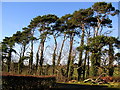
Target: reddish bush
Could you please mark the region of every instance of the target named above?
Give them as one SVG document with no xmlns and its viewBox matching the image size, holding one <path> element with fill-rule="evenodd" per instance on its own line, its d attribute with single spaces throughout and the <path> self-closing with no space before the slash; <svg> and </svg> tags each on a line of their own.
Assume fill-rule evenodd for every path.
<svg viewBox="0 0 120 90">
<path fill-rule="evenodd" d="M 36 90 L 40 89 L 43 90 L 47 90 L 52 87 L 54 87 L 56 81 L 55 76 L 40 76 L 26 75 L 17 75 L 7 74 L 3 74 L 2 77 L 2 86 L 3 90 Z"/>
<path fill-rule="evenodd" d="M 101 77 L 100 79 L 106 82 L 112 82 L 113 81 L 113 77 L 107 76 L 105 77 Z"/>
</svg>

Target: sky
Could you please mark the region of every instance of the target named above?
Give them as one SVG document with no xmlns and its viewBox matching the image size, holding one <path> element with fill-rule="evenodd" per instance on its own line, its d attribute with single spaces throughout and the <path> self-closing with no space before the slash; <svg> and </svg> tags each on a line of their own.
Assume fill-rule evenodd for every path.
<svg viewBox="0 0 120 90">
<path fill-rule="evenodd" d="M 5 36 L 13 36 L 11 35 L 17 32 L 15 31 L 21 31 L 23 27 L 27 26 L 31 20 L 37 16 L 42 15 L 50 14 L 54 14 L 58 16 L 59 17 L 63 16 L 63 15 L 71 13 L 71 14 L 76 10 L 78 10 L 82 8 L 84 8 L 82 9 L 90 7 L 95 3 L 93 2 L 2 2 L 2 38 L 0 38 L 0 42 Z M 116 16 L 114 17 L 112 17 L 113 23 L 113 29 L 112 27 L 113 33 L 110 33 L 114 36 L 118 36 L 118 17 Z M 118 3 L 116 2 L 114 2 L 113 5 L 116 8 L 118 8 Z"/>
</svg>

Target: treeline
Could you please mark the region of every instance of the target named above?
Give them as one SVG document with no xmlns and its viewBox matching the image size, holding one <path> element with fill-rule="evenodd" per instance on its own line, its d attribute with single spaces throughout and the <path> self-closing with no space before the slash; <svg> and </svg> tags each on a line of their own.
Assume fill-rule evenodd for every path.
<svg viewBox="0 0 120 90">
<path fill-rule="evenodd" d="M 17 71 L 20 75 L 23 72 L 24 68 L 24 61 L 28 59 L 28 73 L 30 74 L 34 74 L 39 73 L 39 75 L 43 75 L 43 72 L 45 72 L 44 68 L 47 67 L 48 62 L 45 62 L 45 58 L 48 57 L 48 61 L 50 57 L 51 58 L 52 58 L 51 62 L 52 64 L 51 66 L 52 74 L 55 75 L 57 70 L 60 70 L 60 74 L 68 79 L 73 79 L 73 75 L 75 72 L 75 67 L 77 71 L 77 79 L 80 80 L 84 79 L 90 76 L 97 76 L 100 74 L 97 70 L 102 69 L 102 72 L 106 73 L 110 76 L 113 76 L 114 70 L 114 61 L 119 62 L 118 59 L 120 57 L 120 53 L 116 53 L 116 49 L 117 49 L 120 43 L 117 38 L 113 37 L 109 35 L 110 31 L 108 31 L 108 28 L 112 28 L 112 21 L 110 17 L 117 15 L 120 12 L 114 8 L 111 3 L 101 2 L 97 2 L 89 8 L 85 9 L 81 9 L 77 11 L 75 11 L 71 14 L 67 14 L 61 17 L 56 16 L 51 14 L 40 16 L 33 18 L 28 26 L 23 28 L 22 27 L 23 31 L 18 31 L 10 37 L 5 37 L 2 42 L 1 46 L 2 52 L 2 59 L 3 69 L 5 64 L 6 66 L 7 64 L 7 72 L 10 72 L 12 65 L 12 56 L 17 55 L 19 56 L 17 66 L 18 66 Z M 48 42 L 50 42 L 54 44 L 53 48 L 52 46 L 52 51 L 50 50 L 48 51 L 52 53 L 52 56 L 47 53 L 45 55 Z M 63 55 L 67 58 L 66 62 L 68 63 L 67 64 L 63 66 L 61 62 Z M 69 47 L 65 47 L 65 42 L 69 42 Z M 69 48 L 68 52 L 64 52 L 64 48 Z M 38 47 L 35 45 L 38 41 L 39 43 Z M 20 46 L 20 50 L 14 48 Z M 36 50 L 33 48 L 39 48 Z M 61 65 L 62 69 L 59 69 Z M 35 63 L 32 62 L 35 60 Z M 33 73 L 33 69 L 34 67 L 34 71 Z M 61 45 L 57 44 L 60 43 Z M 62 38 L 62 40 L 59 39 Z M 59 51 L 58 49 L 59 46 Z"/>
</svg>

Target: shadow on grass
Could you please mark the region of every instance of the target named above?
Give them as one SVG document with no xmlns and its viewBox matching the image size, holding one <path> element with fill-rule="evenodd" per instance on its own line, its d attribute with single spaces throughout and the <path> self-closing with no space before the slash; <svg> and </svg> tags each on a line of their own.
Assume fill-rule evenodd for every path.
<svg viewBox="0 0 120 90">
<path fill-rule="evenodd" d="M 74 84 L 68 84 L 60 83 L 56 83 L 56 84 L 55 88 L 50 89 L 53 90 L 120 90 L 120 89 L 116 88 L 108 88 L 107 86 L 93 85 L 88 85 Z"/>
</svg>

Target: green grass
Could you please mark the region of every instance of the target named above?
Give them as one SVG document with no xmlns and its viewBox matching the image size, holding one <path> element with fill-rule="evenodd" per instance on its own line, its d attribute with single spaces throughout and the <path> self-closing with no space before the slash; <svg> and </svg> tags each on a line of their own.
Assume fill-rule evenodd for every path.
<svg viewBox="0 0 120 90">
<path fill-rule="evenodd" d="M 120 82 L 115 82 L 117 83 L 112 82 L 108 84 L 108 87 L 115 88 L 120 88 Z"/>
<path fill-rule="evenodd" d="M 94 85 L 107 86 L 110 88 L 120 88 L 120 82 L 110 82 L 107 84 L 95 84 L 89 83 L 85 83 L 81 81 L 82 82 L 71 82 L 73 83 L 65 82 L 58 82 L 58 83 L 71 84 L 75 84 L 88 85 Z"/>
</svg>

